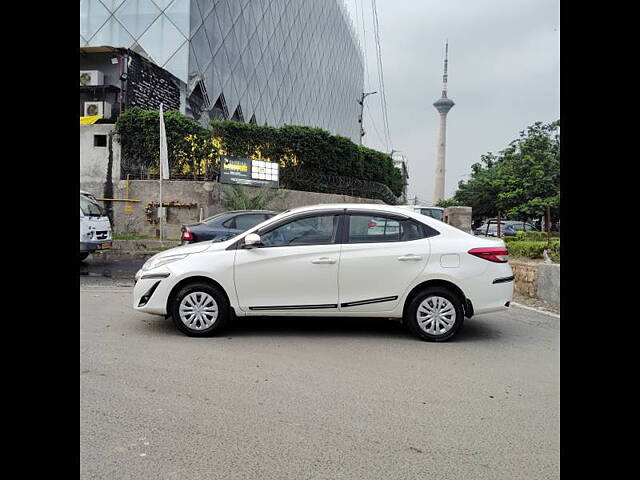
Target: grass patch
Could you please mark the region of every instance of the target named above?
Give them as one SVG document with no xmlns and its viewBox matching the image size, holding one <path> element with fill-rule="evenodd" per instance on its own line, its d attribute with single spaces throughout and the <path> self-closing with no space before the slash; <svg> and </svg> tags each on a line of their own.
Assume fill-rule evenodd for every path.
<svg viewBox="0 0 640 480">
<path fill-rule="evenodd" d="M 115 240 L 144 240 L 155 239 L 155 238 L 148 235 L 135 234 L 131 234 L 127 233 L 121 234 L 114 233 L 112 237 L 114 241 Z"/>
</svg>

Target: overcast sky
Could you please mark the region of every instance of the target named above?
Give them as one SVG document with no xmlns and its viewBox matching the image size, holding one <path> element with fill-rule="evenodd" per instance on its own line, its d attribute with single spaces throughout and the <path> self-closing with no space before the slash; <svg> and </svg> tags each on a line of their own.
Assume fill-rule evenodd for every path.
<svg viewBox="0 0 640 480">
<path fill-rule="evenodd" d="M 559 0 L 376 0 L 378 13 L 391 146 L 405 154 L 409 163 L 409 197 L 418 196 L 421 202 L 430 203 L 433 195 L 438 115 L 432 103 L 440 97 L 445 39 L 449 40 L 448 95 L 456 104 L 448 114 L 445 195 L 448 199 L 455 193 L 458 182 L 470 173 L 470 166 L 488 151 L 497 152 L 518 136 L 519 132 L 536 121 L 550 122 L 559 118 Z M 371 0 L 344 0 L 367 54 L 366 59 L 365 91 L 380 90 L 378 82 Z M 364 145 L 385 151 L 382 115 L 379 94 L 367 97 L 364 119 Z M 363 11 L 366 36 L 363 42 Z"/>
</svg>

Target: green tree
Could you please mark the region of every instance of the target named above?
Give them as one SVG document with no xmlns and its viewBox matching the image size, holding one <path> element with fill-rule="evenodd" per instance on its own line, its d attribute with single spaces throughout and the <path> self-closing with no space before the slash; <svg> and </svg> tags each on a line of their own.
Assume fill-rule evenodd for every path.
<svg viewBox="0 0 640 480">
<path fill-rule="evenodd" d="M 502 153 L 503 160 L 500 166 L 500 175 L 504 182 L 504 189 L 498 196 L 498 204 L 508 215 L 517 218 L 529 218 L 543 215 L 548 206 L 551 210 L 553 216 L 558 217 L 560 205 L 560 121 L 547 124 L 537 122 L 520 133 L 520 138 L 512 142 Z"/>
<path fill-rule="evenodd" d="M 481 156 L 481 161 L 473 165 L 470 180 L 459 182 L 458 189 L 454 197 L 460 204 L 472 207 L 474 219 L 494 217 L 500 212 L 510 218 L 527 219 L 543 215 L 547 207 L 551 208 L 552 220 L 558 220 L 560 213 L 560 137 L 559 132 L 560 120 L 546 124 L 538 121 L 520 133 L 520 137 L 512 142 L 496 156 L 490 152 Z"/>
<path fill-rule="evenodd" d="M 438 202 L 436 205 L 438 207 L 444 208 L 461 205 L 458 200 L 457 201 L 454 197 L 449 199 L 444 199 Z"/>
</svg>

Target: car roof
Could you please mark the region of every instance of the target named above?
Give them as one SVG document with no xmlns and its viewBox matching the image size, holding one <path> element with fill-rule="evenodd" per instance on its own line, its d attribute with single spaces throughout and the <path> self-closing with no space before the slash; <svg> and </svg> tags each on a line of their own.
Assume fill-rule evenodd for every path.
<svg viewBox="0 0 640 480">
<path fill-rule="evenodd" d="M 366 210 L 370 210 L 373 212 L 382 212 L 395 213 L 403 216 L 412 218 L 424 223 L 436 225 L 445 230 L 462 233 L 462 231 L 452 226 L 431 217 L 423 215 L 412 209 L 403 208 L 402 206 L 396 206 L 385 204 L 349 203 L 321 204 L 311 205 L 293 208 L 281 213 L 287 216 L 304 212 L 311 212 L 315 210 L 323 210 L 332 209 L 341 210 L 345 209 Z"/>
<path fill-rule="evenodd" d="M 393 212 L 407 215 L 407 209 L 404 209 L 399 206 L 395 206 L 384 204 L 351 203 L 328 203 L 326 204 L 319 204 L 296 207 L 286 211 L 289 213 L 297 213 L 305 211 L 332 209 L 346 209 L 373 210 Z"/>
<path fill-rule="evenodd" d="M 275 211 L 269 210 L 232 210 L 230 211 L 220 212 L 220 214 L 227 214 L 246 213 L 276 213 Z"/>
</svg>

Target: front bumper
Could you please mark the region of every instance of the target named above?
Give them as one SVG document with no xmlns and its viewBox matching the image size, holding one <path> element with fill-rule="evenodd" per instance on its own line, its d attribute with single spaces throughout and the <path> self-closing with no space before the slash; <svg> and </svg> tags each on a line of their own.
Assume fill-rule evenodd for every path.
<svg viewBox="0 0 640 480">
<path fill-rule="evenodd" d="M 173 284 L 169 271 L 155 271 L 152 273 L 139 270 L 135 276 L 135 283 L 133 293 L 133 309 L 152 314 L 163 315 L 167 315 L 167 300 Z"/>
<path fill-rule="evenodd" d="M 100 240 L 102 241 L 80 242 L 80 252 L 93 252 L 97 250 L 108 249 L 112 247 L 112 240 Z"/>
</svg>

